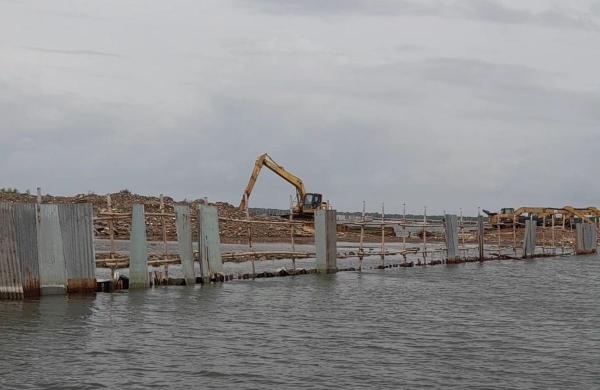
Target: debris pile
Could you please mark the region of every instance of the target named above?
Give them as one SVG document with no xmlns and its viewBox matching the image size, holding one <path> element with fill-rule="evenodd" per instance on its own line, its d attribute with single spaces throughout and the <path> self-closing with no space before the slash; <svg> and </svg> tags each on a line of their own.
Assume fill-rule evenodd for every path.
<svg viewBox="0 0 600 390">
<path fill-rule="evenodd" d="M 71 197 L 46 195 L 42 196 L 42 203 L 60 204 L 71 203 L 92 203 L 95 217 L 103 217 L 94 223 L 95 234 L 97 238 L 109 238 L 110 233 L 108 217 L 112 214 L 127 214 L 131 213 L 133 203 L 144 204 L 146 214 L 161 213 L 161 202 L 159 197 L 138 195 L 125 190 L 117 193 L 110 194 L 112 209 L 108 208 L 107 195 L 87 194 L 79 194 Z M 198 199 L 191 201 L 186 200 L 179 202 L 174 201 L 171 197 L 163 196 L 165 218 L 157 215 L 146 215 L 147 233 L 147 239 L 153 241 L 159 241 L 163 239 L 163 218 L 165 222 L 166 239 L 170 241 L 177 240 L 174 215 L 174 204 L 187 204 L 194 210 L 204 199 Z M 246 219 L 246 212 L 232 205 L 224 202 L 211 203 L 217 206 L 219 217 L 238 221 L 220 220 L 220 234 L 222 242 L 245 242 L 248 238 L 248 224 L 241 221 Z M 289 225 L 281 224 L 251 224 L 252 241 L 285 241 L 290 239 L 291 229 Z M 112 221 L 115 239 L 128 239 L 131 225 L 130 218 L 115 217 Z M 8 192 L 4 193 L 0 192 L 0 202 L 19 203 L 36 203 L 35 195 Z M 294 227 L 294 236 L 300 239 L 313 237 L 314 231 L 312 227 L 303 225 Z M 251 215 L 251 219 L 268 222 L 281 222 L 286 221 L 280 217 L 263 215 Z M 192 213 L 193 240 L 197 240 L 197 231 L 196 214 Z"/>
</svg>

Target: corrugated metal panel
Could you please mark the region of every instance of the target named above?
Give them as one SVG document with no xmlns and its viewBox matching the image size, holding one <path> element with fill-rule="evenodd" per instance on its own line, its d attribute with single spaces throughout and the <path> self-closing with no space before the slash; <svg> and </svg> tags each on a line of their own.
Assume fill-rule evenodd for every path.
<svg viewBox="0 0 600 390">
<path fill-rule="evenodd" d="M 448 260 L 456 260 L 458 257 L 458 219 L 456 215 L 448 215 L 448 213 L 445 217 L 446 243 L 447 247 L 447 256 Z"/>
<path fill-rule="evenodd" d="M 196 280 L 195 278 L 192 242 L 191 216 L 189 206 L 181 205 L 175 205 L 174 208 L 176 216 L 176 226 L 178 242 L 178 248 L 185 279 L 186 281 L 186 285 L 194 285 Z"/>
<path fill-rule="evenodd" d="M 60 204 L 58 207 L 60 224 L 63 243 L 63 248 L 66 268 L 67 290 L 70 293 L 94 293 L 96 289 L 95 266 L 95 260 L 93 238 L 93 212 L 91 204 Z"/>
<path fill-rule="evenodd" d="M 22 299 L 23 293 L 17 251 L 17 244 L 15 226 L 15 219 L 13 206 L 8 204 L 0 204 L 0 299 Z"/>
<path fill-rule="evenodd" d="M 201 256 L 202 277 L 205 279 L 214 274 L 223 272 L 223 266 L 220 249 L 219 225 L 218 218 L 218 210 L 216 206 L 206 205 L 201 204 L 199 206 L 199 213 L 198 217 L 199 225 L 199 249 Z"/>
<path fill-rule="evenodd" d="M 23 293 L 25 297 L 36 297 L 40 295 L 40 281 L 37 234 L 37 213 L 35 204 L 15 204 L 14 207 L 16 226 L 17 252 L 19 261 Z"/>
<path fill-rule="evenodd" d="M 315 214 L 315 233 L 316 255 L 316 267 L 318 271 L 328 273 L 337 271 L 337 247 L 336 224 L 336 210 L 317 210 Z"/>
<path fill-rule="evenodd" d="M 149 287 L 148 265 L 148 261 L 146 237 L 146 229 L 144 208 L 144 204 L 134 204 L 132 210 L 132 216 L 130 252 L 129 271 L 129 289 L 144 288 Z"/>
<path fill-rule="evenodd" d="M 535 255 L 536 241 L 536 235 L 537 221 L 527 220 L 525 228 L 525 234 L 523 244 L 523 257 L 527 258 L 528 257 L 532 257 Z"/>
<path fill-rule="evenodd" d="M 39 210 L 38 241 L 38 250 L 40 266 L 40 275 L 41 295 L 58 294 L 65 294 L 67 282 L 66 275 L 66 270 L 61 230 L 59 220 L 58 205 L 52 204 L 41 204 Z"/>
</svg>

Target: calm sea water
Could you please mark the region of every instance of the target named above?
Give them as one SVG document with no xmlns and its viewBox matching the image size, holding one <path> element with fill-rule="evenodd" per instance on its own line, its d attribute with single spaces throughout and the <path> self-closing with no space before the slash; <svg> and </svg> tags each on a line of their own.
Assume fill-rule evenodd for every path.
<svg viewBox="0 0 600 390">
<path fill-rule="evenodd" d="M 600 258 L 591 256 L 520 261 L 504 261 L 408 269 L 370 270 L 362 273 L 344 272 L 327 276 L 314 275 L 232 282 L 202 287 L 163 287 L 140 291 L 97 295 L 93 297 L 46 297 L 38 301 L 0 302 L 0 387 L 24 389 L 171 388 L 272 388 L 445 388 L 468 389 L 596 389 L 600 388 Z"/>
</svg>

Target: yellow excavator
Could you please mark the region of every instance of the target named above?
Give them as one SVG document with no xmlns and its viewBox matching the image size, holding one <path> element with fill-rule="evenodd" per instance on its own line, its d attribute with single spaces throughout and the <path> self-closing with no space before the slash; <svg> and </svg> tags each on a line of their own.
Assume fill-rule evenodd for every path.
<svg viewBox="0 0 600 390">
<path fill-rule="evenodd" d="M 243 210 L 247 209 L 250 196 L 263 165 L 296 188 L 296 201 L 292 208 L 292 213 L 295 218 L 302 219 L 312 219 L 316 210 L 329 208 L 327 202 L 323 201 L 323 196 L 319 193 L 306 193 L 302 180 L 288 171 L 282 166 L 278 164 L 265 152 L 256 159 L 255 165 L 241 200 L 239 208 Z"/>
</svg>

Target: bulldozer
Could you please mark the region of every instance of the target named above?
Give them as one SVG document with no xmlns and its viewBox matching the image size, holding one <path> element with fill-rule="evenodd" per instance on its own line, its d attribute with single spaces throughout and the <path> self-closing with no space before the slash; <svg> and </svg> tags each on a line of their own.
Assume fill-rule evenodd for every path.
<svg viewBox="0 0 600 390">
<path fill-rule="evenodd" d="M 255 162 L 254 168 L 243 194 L 239 208 L 245 211 L 248 207 L 248 201 L 262 167 L 266 167 L 296 188 L 296 200 L 292 207 L 292 214 L 295 219 L 313 219 L 315 211 L 321 209 L 329 209 L 328 203 L 323 200 L 323 195 L 319 193 L 307 193 L 302 180 L 288 171 L 282 166 L 278 164 L 266 153 L 258 156 Z"/>
</svg>

